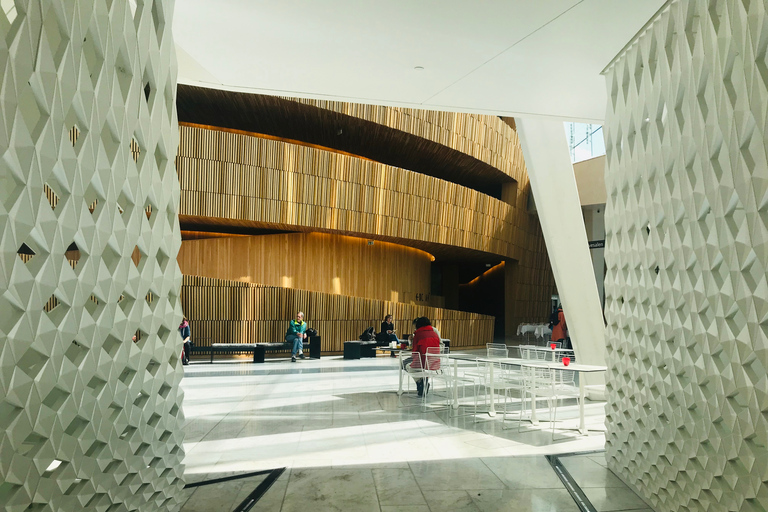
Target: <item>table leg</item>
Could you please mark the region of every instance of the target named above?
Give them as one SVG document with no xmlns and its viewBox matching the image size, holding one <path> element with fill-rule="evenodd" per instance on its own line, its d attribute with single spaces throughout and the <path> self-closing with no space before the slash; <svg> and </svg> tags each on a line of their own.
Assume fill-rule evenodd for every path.
<svg viewBox="0 0 768 512">
<path fill-rule="evenodd" d="M 453 385 L 453 402 L 452 407 L 457 410 L 459 406 L 458 397 L 458 361 L 454 358 L 453 365 L 453 376 L 454 380 Z"/>
<path fill-rule="evenodd" d="M 579 374 L 579 390 L 580 394 L 579 399 L 579 409 L 580 421 L 579 432 L 583 435 L 587 435 L 587 430 L 585 424 L 585 412 L 584 407 L 585 391 L 583 375 Z"/>
<path fill-rule="evenodd" d="M 403 366 L 402 361 L 403 363 L 402 356 L 398 358 L 399 374 L 399 385 L 397 393 L 398 396 L 401 396 L 403 393 L 402 385 L 403 383 Z"/>
<path fill-rule="evenodd" d="M 536 392 L 535 394 L 536 386 L 536 370 L 531 367 L 532 376 L 531 383 L 532 381 L 531 396 L 531 421 L 532 425 L 538 425 L 538 421 L 536 415 Z"/>
<path fill-rule="evenodd" d="M 494 417 L 496 416 L 495 404 L 494 387 L 494 365 L 491 363 L 486 363 L 489 367 L 489 385 L 490 383 L 489 391 L 490 405 L 489 412 L 489 416 Z"/>
</svg>

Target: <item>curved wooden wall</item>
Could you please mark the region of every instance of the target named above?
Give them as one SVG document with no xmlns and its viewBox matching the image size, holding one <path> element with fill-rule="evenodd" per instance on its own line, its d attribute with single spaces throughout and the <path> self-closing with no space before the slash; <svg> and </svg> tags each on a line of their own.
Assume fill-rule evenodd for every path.
<svg viewBox="0 0 768 512">
<path fill-rule="evenodd" d="M 184 275 L 181 293 L 182 307 L 192 326 L 192 335 L 196 346 L 207 347 L 212 342 L 250 343 L 283 341 L 289 320 L 300 310 L 304 312 L 308 325 L 317 329 L 322 339 L 322 351 L 327 352 L 341 352 L 345 340 L 356 340 L 365 329 L 373 325 L 377 331 L 385 314 L 390 313 L 395 317 L 395 327 L 399 333 L 410 333 L 412 320 L 419 316 L 428 316 L 444 338 L 451 339 L 453 348 L 483 345 L 493 340 L 494 317 L 479 314 L 414 305 L 246 283 Z"/>
<path fill-rule="evenodd" d="M 255 236 L 244 236 L 183 241 L 178 260 L 183 274 L 310 290 L 318 292 L 408 303 L 416 296 L 428 300 L 431 285 L 430 278 L 431 255 L 418 249 L 380 241 L 372 242 L 359 238 L 321 233 L 292 233 Z"/>
<path fill-rule="evenodd" d="M 432 177 L 362 159 L 313 148 L 231 132 L 190 126 L 180 126 L 180 143 L 177 165 L 181 186 L 180 215 L 257 222 L 265 226 L 321 230 L 364 237 L 373 236 L 397 242 L 409 241 L 448 245 L 516 259 L 521 257 L 521 244 L 526 244 L 515 225 L 526 223 L 518 218 L 520 209 L 476 191 Z"/>
<path fill-rule="evenodd" d="M 320 100 L 295 98 L 285 98 L 292 101 L 359 118 L 392 128 L 429 140 L 471 156 L 499 170 L 518 181 L 527 175 L 517 132 L 497 116 L 424 110 Z"/>
</svg>

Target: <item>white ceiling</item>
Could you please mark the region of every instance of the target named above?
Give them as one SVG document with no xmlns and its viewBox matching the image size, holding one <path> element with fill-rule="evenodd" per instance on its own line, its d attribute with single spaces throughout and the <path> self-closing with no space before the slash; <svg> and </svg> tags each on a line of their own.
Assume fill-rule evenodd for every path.
<svg viewBox="0 0 768 512">
<path fill-rule="evenodd" d="M 200 0 L 176 0 L 174 31 L 179 60 L 179 82 L 254 93 L 319 98 L 430 109 L 518 116 L 534 115 L 595 122 L 603 120 L 606 104 L 605 83 L 599 73 L 666 1 L 662 0 Z"/>
</svg>

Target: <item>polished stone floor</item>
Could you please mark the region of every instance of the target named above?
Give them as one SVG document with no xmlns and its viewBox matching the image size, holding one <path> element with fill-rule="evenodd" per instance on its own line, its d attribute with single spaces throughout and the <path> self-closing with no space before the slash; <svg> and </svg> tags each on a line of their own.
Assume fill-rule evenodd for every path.
<svg viewBox="0 0 768 512">
<path fill-rule="evenodd" d="M 604 466 L 604 402 L 586 403 L 588 435 L 582 436 L 570 429 L 578 425 L 576 404 L 560 406 L 554 443 L 545 401 L 537 411 L 542 420 L 537 427 L 524 420 L 518 429 L 518 403 L 512 403 L 507 421 L 481 412 L 473 416 L 472 387 L 456 416 L 441 406 L 441 392 L 434 393 L 434 402 L 425 410 L 412 395 L 397 396 L 398 378 L 396 360 L 386 357 L 349 361 L 327 356 L 320 360 L 271 360 L 261 365 L 235 360 L 212 364 L 200 361 L 185 367 L 184 389 L 186 482 L 200 482 L 286 468 L 250 510 L 373 511 L 485 510 L 578 511 L 577 505 L 546 459 L 548 454 L 590 453 L 560 458 L 597 511 L 649 510 L 645 504 Z M 262 474 L 186 489 L 183 512 L 233 510 L 267 478 Z"/>
</svg>

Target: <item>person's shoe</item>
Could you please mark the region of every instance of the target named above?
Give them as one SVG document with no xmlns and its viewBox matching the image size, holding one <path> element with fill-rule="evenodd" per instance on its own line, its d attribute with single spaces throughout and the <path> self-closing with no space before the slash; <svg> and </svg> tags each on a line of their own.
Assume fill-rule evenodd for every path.
<svg viewBox="0 0 768 512">
<path fill-rule="evenodd" d="M 291 362 L 296 362 L 296 358 L 297 357 L 293 356 L 292 355 Z"/>
<path fill-rule="evenodd" d="M 301 359 L 305 359 L 305 355 L 302 353 L 301 353 L 297 356 Z"/>
</svg>

